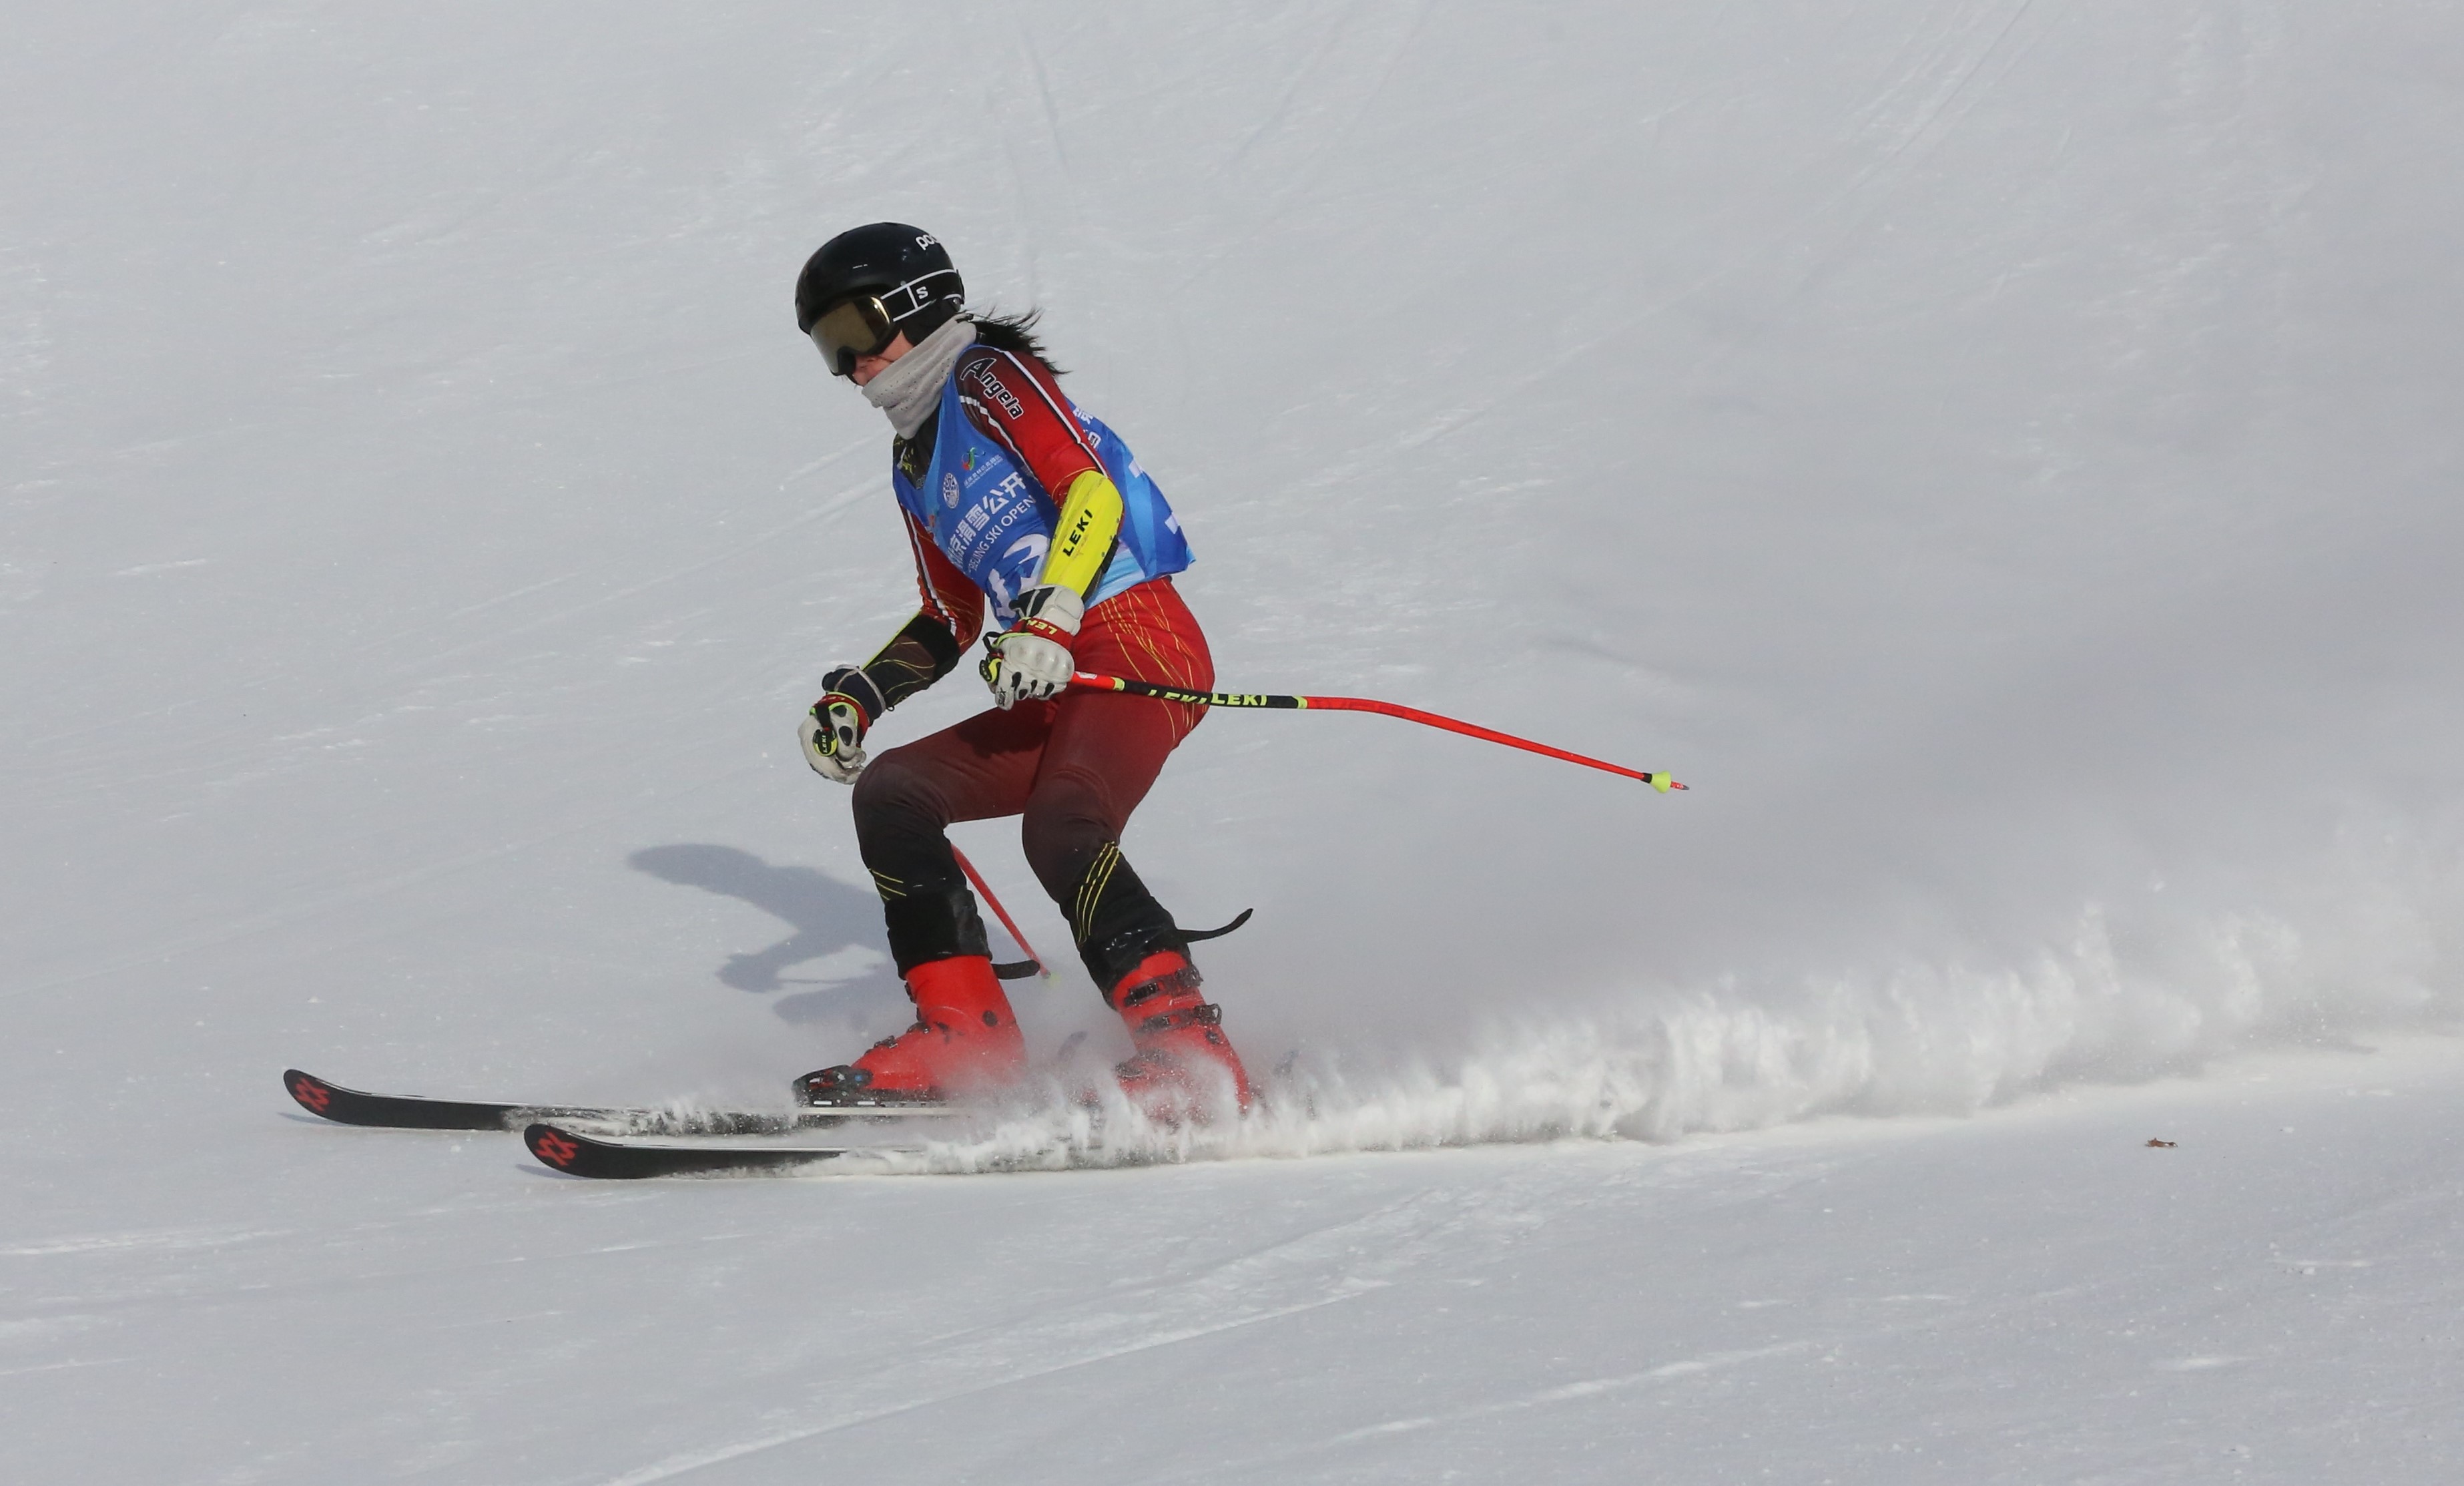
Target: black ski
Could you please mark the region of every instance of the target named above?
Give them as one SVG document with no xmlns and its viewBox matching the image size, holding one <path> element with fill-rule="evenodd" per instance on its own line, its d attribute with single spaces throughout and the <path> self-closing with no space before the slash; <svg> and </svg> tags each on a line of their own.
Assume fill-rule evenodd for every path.
<svg viewBox="0 0 2464 1486">
<path fill-rule="evenodd" d="M 295 1069 L 283 1073 L 285 1090 L 308 1112 L 342 1124 L 406 1129 L 445 1130 L 515 1130 L 541 1119 L 621 1128 L 628 1133 L 686 1135 L 755 1135 L 830 1127 L 858 1120 L 903 1119 L 957 1113 L 950 1106 L 910 1103 L 845 1104 L 786 1112 L 683 1111 L 647 1107 L 569 1106 L 534 1103 L 453 1100 L 370 1093 L 342 1087 Z"/>
<path fill-rule="evenodd" d="M 534 1156 L 549 1167 L 573 1175 L 597 1179 L 637 1179 L 721 1173 L 741 1173 L 786 1170 L 830 1161 L 856 1151 L 882 1147 L 779 1146 L 687 1146 L 625 1143 L 602 1140 L 548 1122 L 533 1122 L 523 1132 L 524 1142 Z"/>
</svg>

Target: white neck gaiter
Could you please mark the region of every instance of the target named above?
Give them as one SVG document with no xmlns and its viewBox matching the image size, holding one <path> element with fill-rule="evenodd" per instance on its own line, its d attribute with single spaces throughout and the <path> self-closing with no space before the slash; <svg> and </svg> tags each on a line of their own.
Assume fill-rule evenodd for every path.
<svg viewBox="0 0 2464 1486">
<path fill-rule="evenodd" d="M 860 388 L 867 399 L 886 413 L 900 438 L 911 438 L 936 409 L 944 383 L 957 358 L 977 340 L 973 322 L 954 317 Z"/>
</svg>

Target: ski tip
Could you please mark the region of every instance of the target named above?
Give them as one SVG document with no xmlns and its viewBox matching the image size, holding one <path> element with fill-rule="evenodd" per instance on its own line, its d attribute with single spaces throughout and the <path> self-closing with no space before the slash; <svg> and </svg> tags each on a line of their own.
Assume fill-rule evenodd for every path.
<svg viewBox="0 0 2464 1486">
<path fill-rule="evenodd" d="M 1007 981 L 1038 976 L 1049 981 L 1053 979 L 1052 973 L 1034 958 L 1021 961 L 996 964 L 993 968 L 997 979 Z"/>
<path fill-rule="evenodd" d="M 305 1110 L 320 1117 L 328 1118 L 334 1096 L 333 1087 L 322 1080 L 297 1069 L 286 1069 L 282 1075 L 285 1091 Z"/>
<path fill-rule="evenodd" d="M 557 1170 L 571 1171 L 588 1144 L 585 1139 L 561 1130 L 549 1122 L 534 1122 L 524 1128 L 523 1137 L 525 1146 L 536 1159 Z"/>
</svg>

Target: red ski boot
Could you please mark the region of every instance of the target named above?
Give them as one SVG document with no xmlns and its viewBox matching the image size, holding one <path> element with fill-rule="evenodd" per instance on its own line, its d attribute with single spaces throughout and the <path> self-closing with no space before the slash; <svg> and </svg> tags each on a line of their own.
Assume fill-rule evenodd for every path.
<svg viewBox="0 0 2464 1486">
<path fill-rule="evenodd" d="M 1221 1009 L 1200 999 L 1199 972 L 1183 954 L 1168 949 L 1149 954 L 1105 996 L 1128 1025 L 1137 1052 L 1114 1070 L 1125 1094 L 1151 1118 L 1159 1120 L 1204 1119 L 1226 1104 L 1246 1112 L 1255 1097 L 1243 1064 L 1221 1029 Z"/>
<path fill-rule="evenodd" d="M 804 1076 L 796 1082 L 801 1100 L 815 1105 L 931 1102 L 997 1086 L 1014 1078 L 1025 1065 L 1023 1039 L 988 956 L 962 956 L 918 965 L 906 976 L 906 988 L 917 1010 L 917 1021 L 901 1034 L 875 1044 L 851 1065 L 836 1065 Z"/>
</svg>

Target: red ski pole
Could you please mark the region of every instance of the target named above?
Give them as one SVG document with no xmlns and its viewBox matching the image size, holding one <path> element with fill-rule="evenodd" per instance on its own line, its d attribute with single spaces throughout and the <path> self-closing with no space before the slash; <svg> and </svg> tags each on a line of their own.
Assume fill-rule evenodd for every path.
<svg viewBox="0 0 2464 1486">
<path fill-rule="evenodd" d="M 1668 773 L 1634 769 L 1464 721 L 1390 702 L 1353 698 L 1199 692 L 1156 683 L 1081 672 L 1073 675 L 1071 685 L 1087 690 L 1109 691 L 1204 706 L 1274 709 L 1362 711 L 1382 714 L 1642 781 L 1661 792 L 1686 789 Z"/>
<path fill-rule="evenodd" d="M 997 965 L 996 969 L 1002 979 L 1015 979 L 1029 973 L 1041 974 L 1047 981 L 1053 980 L 1053 973 L 1027 941 L 983 878 L 964 854 L 953 844 L 951 849 L 957 862 L 978 894 L 992 909 L 999 920 L 1029 959 L 1024 965 Z"/>
</svg>

